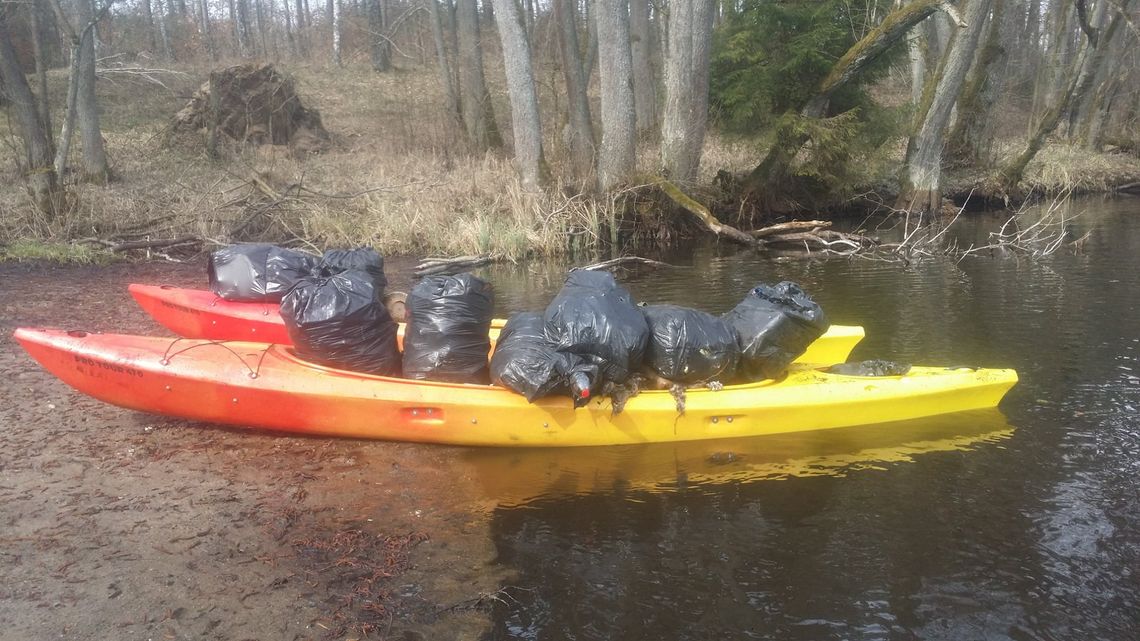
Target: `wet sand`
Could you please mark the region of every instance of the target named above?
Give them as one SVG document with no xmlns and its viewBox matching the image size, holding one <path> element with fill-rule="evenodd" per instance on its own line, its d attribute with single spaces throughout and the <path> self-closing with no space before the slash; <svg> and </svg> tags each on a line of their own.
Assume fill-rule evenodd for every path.
<svg viewBox="0 0 1140 641">
<path fill-rule="evenodd" d="M 96 331 L 166 334 L 134 305 L 125 288 L 130 281 L 205 287 L 204 266 L 159 264 L 68 267 L 0 263 L 0 376 L 5 382 L 0 417 L 0 639 L 476 639 L 488 630 L 487 595 L 502 586 L 487 528 L 489 507 L 457 448 L 334 439 L 313 439 L 203 425 L 120 409 L 80 395 L 39 368 L 10 337 L 17 326 L 49 326 Z"/>
</svg>

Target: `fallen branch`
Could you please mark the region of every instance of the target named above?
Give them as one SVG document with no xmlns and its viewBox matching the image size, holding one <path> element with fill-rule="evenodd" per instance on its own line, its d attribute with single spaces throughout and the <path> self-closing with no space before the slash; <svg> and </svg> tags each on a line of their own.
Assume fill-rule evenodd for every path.
<svg viewBox="0 0 1140 641">
<path fill-rule="evenodd" d="M 857 249 L 876 245 L 876 240 L 856 234 L 851 234 L 830 230 L 818 230 L 810 232 L 800 232 L 783 234 L 767 238 L 766 242 L 773 245 L 786 244 L 794 244 L 815 245 L 827 248 L 837 245 L 845 245 L 853 249 Z"/>
<path fill-rule="evenodd" d="M 464 256 L 453 258 L 431 258 L 425 259 L 413 269 L 413 277 L 420 277 L 438 274 L 451 274 L 492 263 L 499 259 L 489 255 L 480 256 Z"/>
<path fill-rule="evenodd" d="M 752 238 L 757 239 L 780 234 L 802 230 L 825 229 L 831 227 L 832 223 L 827 221 L 822 221 L 814 220 L 812 221 L 792 221 L 769 226 L 747 232 Z"/>
<path fill-rule="evenodd" d="M 625 256 L 604 261 L 581 267 L 575 268 L 581 270 L 597 271 L 607 269 L 611 267 L 622 265 L 629 263 L 643 264 L 655 267 L 676 267 L 671 264 L 636 256 Z"/>
<path fill-rule="evenodd" d="M 199 237 L 190 235 L 167 239 L 143 240 L 124 242 L 108 246 L 111 252 L 116 253 L 132 250 L 141 249 L 146 249 L 167 248 L 179 245 L 202 243 Z"/>
<path fill-rule="evenodd" d="M 756 246 L 756 241 L 748 234 L 734 227 L 722 223 L 702 204 L 683 193 L 681 189 L 671 182 L 663 178 L 657 178 L 655 182 L 670 199 L 704 223 L 705 227 L 718 236 L 722 236 L 730 240 L 749 246 Z"/>
</svg>

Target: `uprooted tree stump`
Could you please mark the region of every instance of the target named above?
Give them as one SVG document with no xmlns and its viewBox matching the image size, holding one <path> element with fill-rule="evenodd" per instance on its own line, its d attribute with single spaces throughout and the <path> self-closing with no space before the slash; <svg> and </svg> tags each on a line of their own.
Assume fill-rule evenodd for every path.
<svg viewBox="0 0 1140 641">
<path fill-rule="evenodd" d="M 277 70 L 274 65 L 252 63 L 216 70 L 210 73 L 209 79 L 194 94 L 188 104 L 173 117 L 170 130 L 172 135 L 189 133 L 204 134 L 207 151 L 211 156 L 217 156 L 219 144 L 225 140 L 252 145 L 288 145 L 296 155 L 320 152 L 328 147 L 330 139 L 317 110 L 304 107 L 296 92 L 293 78 Z"/>
</svg>

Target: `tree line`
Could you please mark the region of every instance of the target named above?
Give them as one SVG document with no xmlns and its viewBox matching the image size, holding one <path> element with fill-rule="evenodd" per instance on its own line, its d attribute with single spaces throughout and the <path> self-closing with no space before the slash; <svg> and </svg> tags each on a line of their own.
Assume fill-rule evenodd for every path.
<svg viewBox="0 0 1140 641">
<path fill-rule="evenodd" d="M 696 182 L 709 127 L 765 140 L 752 170 L 735 181 L 741 199 L 761 209 L 795 188 L 833 188 L 859 160 L 859 151 L 906 138 L 896 209 L 922 213 L 939 211 L 947 166 L 983 168 L 989 190 L 1007 197 L 1020 191 L 1027 167 L 1050 138 L 1059 135 L 1087 148 L 1135 148 L 1140 105 L 1140 14 L 1130 0 L 796 0 L 326 0 L 6 0 L 0 4 L 0 83 L 25 151 L 20 163 L 35 205 L 47 213 L 61 207 L 61 175 L 74 168 L 85 179 L 104 183 L 112 174 L 103 149 L 95 91 L 98 62 L 125 55 L 156 62 L 249 59 L 309 59 L 343 65 L 348 57 L 364 57 L 377 73 L 388 73 L 395 64 L 435 68 L 447 117 L 472 153 L 509 147 L 522 184 L 532 191 L 570 182 L 603 194 L 638 178 L 638 145 L 657 151 L 653 168 L 641 167 L 680 186 Z M 870 92 L 886 74 L 905 75 L 907 88 L 892 125 Z M 997 154 L 994 145 L 998 109 L 1015 109 L 1024 127 L 1013 153 Z M 67 67 L 69 79 L 64 114 L 50 113 L 46 73 L 50 67 Z M 488 83 L 488 60 L 501 61 L 510 114 L 496 114 Z M 553 101 L 540 101 L 539 69 L 555 69 L 560 79 Z M 71 139 L 78 134 L 82 143 L 77 167 L 69 167 Z M 547 157 L 555 144 L 566 159 L 553 168 Z"/>
</svg>

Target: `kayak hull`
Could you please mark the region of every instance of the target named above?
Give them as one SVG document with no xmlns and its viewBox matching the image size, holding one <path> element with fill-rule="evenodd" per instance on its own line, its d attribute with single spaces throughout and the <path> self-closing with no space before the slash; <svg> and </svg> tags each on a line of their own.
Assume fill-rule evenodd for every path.
<svg viewBox="0 0 1140 641">
<path fill-rule="evenodd" d="M 250 341 L 288 345 L 292 345 L 276 303 L 252 303 L 227 301 L 206 290 L 187 289 L 166 285 L 159 286 L 130 284 L 129 291 L 141 308 L 159 323 L 180 337 L 229 341 Z M 832 326 L 826 334 L 812 344 L 796 361 L 803 363 L 823 363 L 828 364 L 845 362 L 851 352 L 864 336 L 863 328 L 858 326 Z M 493 344 L 505 320 L 495 319 L 489 334 Z M 398 335 L 402 345 L 403 323 Z"/>
<path fill-rule="evenodd" d="M 797 432 L 903 420 L 995 406 L 1017 380 L 1015 371 L 1003 369 L 955 369 L 915 367 L 908 375 L 870 378 L 830 374 L 805 366 L 793 367 L 785 379 L 730 386 L 718 391 L 689 389 L 682 413 L 668 391 L 645 391 L 629 400 L 621 414 L 613 414 L 610 399 L 596 398 L 583 408 L 574 409 L 569 398 L 547 398 L 531 404 L 518 395 L 500 387 L 416 381 L 359 374 L 318 366 L 298 359 L 287 346 L 248 342 L 223 342 L 21 328 L 14 337 L 44 368 L 81 392 L 114 405 L 157 414 L 214 423 L 318 435 L 479 446 L 581 446 L 686 441 Z"/>
</svg>

